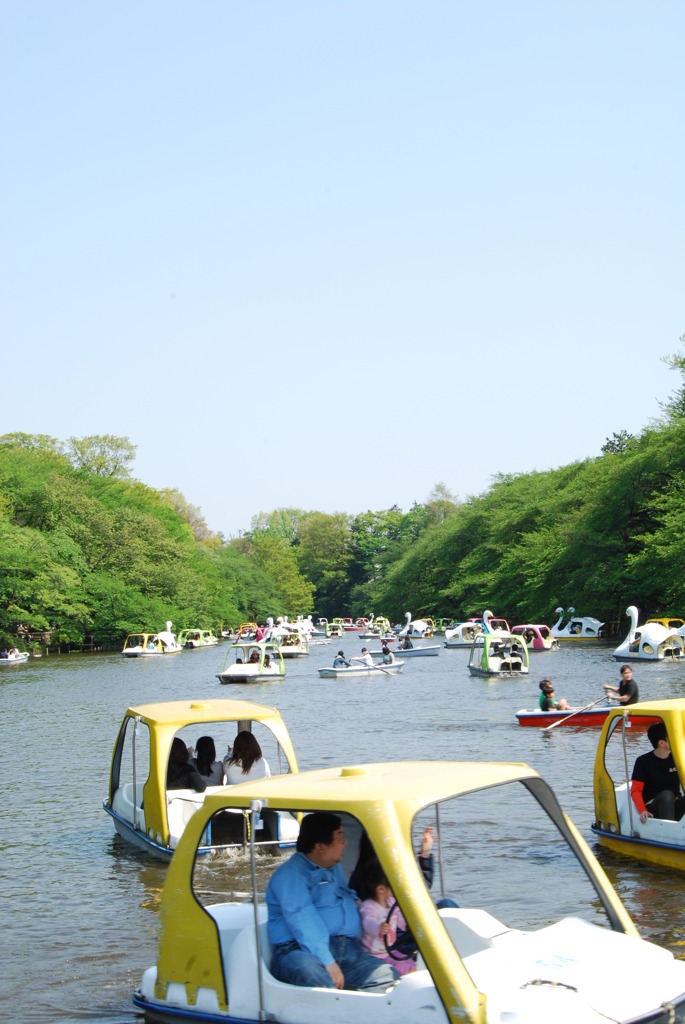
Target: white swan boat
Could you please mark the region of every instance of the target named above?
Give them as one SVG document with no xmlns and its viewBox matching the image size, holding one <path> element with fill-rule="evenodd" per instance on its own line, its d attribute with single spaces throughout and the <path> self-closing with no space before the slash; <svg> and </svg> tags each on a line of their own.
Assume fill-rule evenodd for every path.
<svg viewBox="0 0 685 1024">
<path fill-rule="evenodd" d="M 136 1007 L 154 1019 L 221 1024 L 255 1024 L 269 1020 L 281 1024 L 514 1024 L 676 1024 L 685 1020 L 685 964 L 663 948 L 642 938 L 591 850 L 538 773 L 524 764 L 417 761 L 344 766 L 244 783 L 212 793 L 188 823 L 169 866 L 161 898 L 157 963 L 147 968 L 133 997 Z M 264 892 L 272 868 L 251 841 L 248 852 L 227 859 L 208 877 L 196 851 L 225 815 L 244 816 L 254 837 L 263 810 L 296 815 L 316 811 L 336 814 L 347 841 L 340 867 L 349 880 L 365 832 L 417 944 L 416 969 L 386 987 L 365 991 L 292 985 L 278 980 L 271 971 L 272 950 Z M 436 837 L 440 896 L 453 892 L 462 906 L 437 909 L 414 853 L 424 829 L 430 825 Z M 481 852 L 487 843 L 502 843 L 508 867 L 500 882 L 489 872 Z M 564 881 L 551 889 L 540 878 L 562 864 Z"/>
<path fill-rule="evenodd" d="M 434 623 L 432 619 L 426 619 L 412 620 L 411 612 L 405 612 L 405 626 L 400 630 L 396 632 L 399 637 L 408 636 L 415 638 L 432 637 L 434 633 Z"/>
<path fill-rule="evenodd" d="M 177 642 L 176 635 L 171 632 L 172 621 L 167 621 L 165 630 L 155 633 L 143 633 L 129 634 L 126 639 L 122 653 L 126 658 L 156 656 L 177 653 L 183 650 L 182 646 Z"/>
<path fill-rule="evenodd" d="M 668 659 L 679 659 L 685 657 L 685 639 L 677 630 L 668 628 L 660 622 L 648 622 L 638 627 L 639 612 L 636 606 L 630 606 L 625 610 L 631 621 L 629 633 L 622 643 L 613 652 L 613 657 L 620 661 L 631 660 L 658 661 Z"/>
<path fill-rule="evenodd" d="M 485 633 L 496 635 L 508 635 L 510 632 L 510 627 L 508 621 L 504 618 L 495 618 L 490 610 L 483 611 L 483 628 Z"/>
<path fill-rule="evenodd" d="M 25 663 L 29 657 L 29 652 L 20 652 L 17 648 L 13 648 L 5 654 L 0 656 L 0 665 L 13 665 Z"/>
<path fill-rule="evenodd" d="M 445 630 L 445 637 L 444 646 L 447 648 L 468 648 L 470 649 L 476 636 L 483 631 L 483 627 L 482 620 L 471 620 L 457 623 L 456 625 Z"/>
<path fill-rule="evenodd" d="M 591 616 L 576 617 L 574 608 L 570 606 L 567 610 L 569 618 L 565 626 L 561 626 L 566 614 L 564 608 L 559 607 L 554 611 L 559 617 L 557 621 L 550 629 L 556 639 L 567 641 L 596 640 L 602 637 L 604 623 Z"/>
<path fill-rule="evenodd" d="M 371 678 L 378 679 L 388 675 L 395 675 L 401 673 L 404 668 L 404 660 L 396 660 L 392 663 L 387 665 L 380 665 L 371 667 L 361 664 L 353 664 L 349 666 L 318 668 L 319 677 L 325 679 L 364 678 Z"/>
</svg>

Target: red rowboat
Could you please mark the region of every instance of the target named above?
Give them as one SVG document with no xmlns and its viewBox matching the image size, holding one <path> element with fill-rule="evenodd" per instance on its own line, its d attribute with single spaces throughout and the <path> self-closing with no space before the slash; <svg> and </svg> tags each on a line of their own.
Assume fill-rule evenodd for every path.
<svg viewBox="0 0 685 1024">
<path fill-rule="evenodd" d="M 597 727 L 602 726 L 610 711 L 615 705 L 604 705 L 600 707 L 589 708 L 582 710 L 572 708 L 566 711 L 543 711 L 539 709 L 530 710 L 522 709 L 516 713 L 519 725 L 529 727 L 546 727 L 569 718 L 568 727 Z M 658 719 L 654 718 L 641 717 L 638 719 L 631 719 L 632 728 L 644 730 Z M 563 729 L 563 724 L 558 727 Z"/>
</svg>

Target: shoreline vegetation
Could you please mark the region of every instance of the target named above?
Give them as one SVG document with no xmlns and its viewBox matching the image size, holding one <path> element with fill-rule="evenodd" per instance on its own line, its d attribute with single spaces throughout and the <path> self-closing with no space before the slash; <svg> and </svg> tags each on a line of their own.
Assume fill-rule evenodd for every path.
<svg viewBox="0 0 685 1024">
<path fill-rule="evenodd" d="M 423 504 L 350 514 L 283 508 L 254 516 L 248 533 L 229 540 L 209 529 L 200 511 L 176 489 L 155 490 L 130 477 L 136 447 L 127 438 L 99 435 L 62 442 L 49 436 L 12 433 L 0 437 L 0 645 L 32 650 L 117 649 L 129 632 L 161 628 L 171 618 L 175 631 L 197 625 L 218 630 L 272 615 L 384 615 L 401 622 L 407 609 L 418 616 L 466 618 L 488 607 L 516 622 L 552 622 L 557 605 L 623 626 L 626 605 L 637 604 L 641 620 L 656 614 L 684 615 L 685 599 L 685 354 L 667 360 L 684 383 L 662 407 L 663 416 L 636 436 L 615 432 L 597 456 L 547 471 L 496 476 L 486 493 L 460 501 L 440 482 Z"/>
</svg>

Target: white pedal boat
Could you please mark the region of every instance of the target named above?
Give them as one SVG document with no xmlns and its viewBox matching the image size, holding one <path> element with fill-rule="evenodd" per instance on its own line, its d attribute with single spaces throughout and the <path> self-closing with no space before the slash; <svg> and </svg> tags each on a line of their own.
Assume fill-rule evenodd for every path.
<svg viewBox="0 0 685 1024">
<path fill-rule="evenodd" d="M 613 657 L 620 661 L 638 660 L 647 661 L 677 660 L 685 657 L 685 640 L 677 629 L 670 629 L 659 622 L 648 622 L 638 627 L 639 613 L 636 606 L 630 606 L 625 610 L 631 621 L 629 633 L 622 643 L 613 652 Z"/>
<path fill-rule="evenodd" d="M 601 867 L 543 779 L 527 765 L 437 761 L 354 765 L 244 783 L 211 795 L 188 824 L 170 865 L 161 899 L 159 952 L 156 965 L 147 969 L 133 998 L 136 1006 L 151 1017 L 217 1024 L 254 1024 L 268 1020 L 284 1024 L 522 1024 L 617 1024 L 674 1024 L 685 1015 L 685 964 L 657 945 L 643 941 Z M 217 871 L 208 894 L 205 873 L 195 854 L 214 818 L 229 811 L 249 816 L 251 836 L 264 809 L 294 814 L 325 810 L 338 814 L 348 842 L 340 865 L 348 879 L 357 860 L 361 834 L 365 831 L 419 947 L 415 970 L 381 991 L 356 991 L 290 985 L 277 980 L 270 971 L 271 949 L 263 893 L 273 868 L 253 845 L 241 861 L 227 860 L 222 874 L 224 897 L 217 900 Z M 440 888 L 473 905 L 437 910 L 414 853 L 423 830 L 430 823 L 437 839 Z M 495 881 L 482 858 L 483 844 L 506 838 L 508 872 Z M 563 883 L 551 888 L 539 882 L 551 865 L 563 866 Z M 231 872 L 252 883 L 239 903 Z"/>
<path fill-rule="evenodd" d="M 114 745 L 108 795 L 102 806 L 113 821 L 116 832 L 128 843 L 160 859 L 168 861 L 179 842 L 187 823 L 209 795 L 225 787 L 209 785 L 203 793 L 188 789 L 167 788 L 166 780 L 172 742 L 177 736 L 187 745 L 195 746 L 200 736 L 209 734 L 215 740 L 219 757 L 240 730 L 248 730 L 254 734 L 274 775 L 297 772 L 298 768 L 289 734 L 279 712 L 270 706 L 239 700 L 214 700 L 210 701 L 175 701 L 132 706 L 127 709 Z M 269 820 L 270 839 L 280 845 L 293 845 L 300 829 L 291 816 Z M 210 829 L 205 835 L 198 854 L 214 853 L 221 848 L 216 830 L 213 837 Z"/>
</svg>

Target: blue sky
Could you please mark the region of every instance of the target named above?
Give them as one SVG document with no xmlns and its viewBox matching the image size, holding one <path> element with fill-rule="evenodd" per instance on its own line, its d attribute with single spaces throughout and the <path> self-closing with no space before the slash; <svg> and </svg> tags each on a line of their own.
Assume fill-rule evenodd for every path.
<svg viewBox="0 0 685 1024">
<path fill-rule="evenodd" d="M 226 536 L 248 529 L 252 515 L 281 506 L 355 512 L 423 501 L 438 480 L 460 497 L 482 492 L 496 473 L 543 469 L 596 455 L 608 434 L 644 427 L 679 381 L 662 362 L 685 332 L 682 56 L 685 10 L 681 0 L 658 2 L 364 2 L 118 2 L 24 0 L 0 5 L 2 335 L 5 339 L 5 381 L 0 432 L 127 435 L 138 447 L 134 475 L 154 487 L 176 487 Z"/>
</svg>

